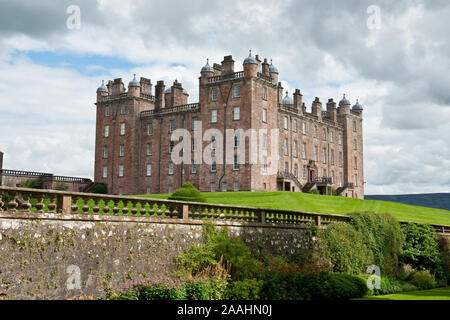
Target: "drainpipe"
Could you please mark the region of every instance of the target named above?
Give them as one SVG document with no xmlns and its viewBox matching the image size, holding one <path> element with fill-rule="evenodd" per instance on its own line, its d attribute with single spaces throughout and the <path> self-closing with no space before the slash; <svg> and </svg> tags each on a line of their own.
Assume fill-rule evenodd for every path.
<svg viewBox="0 0 450 320">
<path fill-rule="evenodd" d="M 159 129 L 160 129 L 159 141 L 158 164 L 158 192 L 160 195 L 161 191 L 161 160 L 162 136 L 162 124 L 163 120 L 162 116 L 159 120 L 160 125 Z"/>
<path fill-rule="evenodd" d="M 114 109 L 113 105 L 112 108 L 112 112 L 113 110 L 112 119 L 112 152 L 111 156 L 112 160 L 111 167 L 111 193 L 114 194 L 114 169 L 115 149 L 115 137 L 116 123 L 116 119 L 118 111 L 119 106 L 117 104 Z"/>
<path fill-rule="evenodd" d="M 224 110 L 224 119 L 223 138 L 223 173 L 221 177 L 219 178 L 218 187 L 221 188 L 222 181 L 225 175 L 226 171 L 226 119 L 227 119 L 226 115 L 226 111 L 227 103 L 229 99 L 232 90 L 233 84 L 234 83 L 231 83 L 226 100 L 224 98 L 222 92 L 222 90 L 219 90 L 222 98 Z"/>
</svg>

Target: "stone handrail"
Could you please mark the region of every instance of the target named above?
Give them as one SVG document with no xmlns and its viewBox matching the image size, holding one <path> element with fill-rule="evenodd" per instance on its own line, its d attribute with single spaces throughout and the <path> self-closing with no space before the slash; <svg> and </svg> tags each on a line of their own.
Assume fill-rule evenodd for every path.
<svg viewBox="0 0 450 320">
<path fill-rule="evenodd" d="M 165 108 L 164 108 L 157 110 L 154 109 L 150 110 L 143 111 L 140 113 L 140 117 L 143 118 L 158 115 L 173 113 L 186 111 L 199 110 L 200 108 L 200 104 L 198 103 L 193 103 L 189 104 L 181 105 Z"/>
<path fill-rule="evenodd" d="M 346 215 L 312 213 L 287 210 L 239 206 L 157 199 L 143 197 L 110 195 L 35 189 L 8 187 L 0 186 L 0 214 L 5 212 L 19 217 L 25 214 L 29 216 L 46 213 L 63 216 L 68 215 L 111 216 L 139 216 L 150 220 L 154 218 L 163 218 L 178 221 L 210 220 L 216 222 L 242 222 L 264 226 L 276 226 L 291 227 L 300 226 L 306 223 L 313 223 L 319 226 L 331 223 L 344 223 L 349 221 L 350 217 Z M 431 225 L 437 233 L 450 234 L 450 226 L 442 225 Z M 1 199 L 8 199 L 8 204 Z M 404 224 L 409 222 L 400 221 Z"/>
<path fill-rule="evenodd" d="M 220 81 L 236 79 L 244 77 L 244 71 L 238 71 L 240 72 L 235 72 L 230 74 L 214 76 L 210 77 L 207 78 L 208 83 L 218 82 Z"/>
</svg>

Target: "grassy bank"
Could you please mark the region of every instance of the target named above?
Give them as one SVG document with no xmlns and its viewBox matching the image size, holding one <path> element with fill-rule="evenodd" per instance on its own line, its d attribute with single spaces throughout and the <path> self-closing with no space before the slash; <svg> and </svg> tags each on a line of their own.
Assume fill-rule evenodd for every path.
<svg viewBox="0 0 450 320">
<path fill-rule="evenodd" d="M 395 294 L 384 295 L 367 297 L 363 298 L 355 299 L 356 300 L 450 300 L 450 287 L 445 287 L 443 288 L 439 288 L 428 290 L 417 291 L 413 291 Z"/>
<path fill-rule="evenodd" d="M 368 211 L 372 211 L 380 213 L 386 212 L 390 213 L 400 220 L 424 223 L 439 224 L 450 225 L 450 211 L 424 207 L 413 206 L 394 202 L 375 200 L 363 200 L 343 197 L 315 195 L 311 194 L 278 191 L 276 192 L 229 192 L 203 193 L 208 203 L 226 204 L 269 208 L 333 214 L 346 214 L 354 212 Z M 162 199 L 167 199 L 169 195 L 142 195 L 146 197 Z"/>
</svg>

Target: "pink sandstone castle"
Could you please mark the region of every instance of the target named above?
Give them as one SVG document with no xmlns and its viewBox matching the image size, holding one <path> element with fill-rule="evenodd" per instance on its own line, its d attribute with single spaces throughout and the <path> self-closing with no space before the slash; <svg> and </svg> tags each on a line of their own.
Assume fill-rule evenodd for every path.
<svg viewBox="0 0 450 320">
<path fill-rule="evenodd" d="M 167 89 L 163 81 L 158 81 L 153 91 L 151 80 L 141 77 L 139 82 L 136 77 L 128 83 L 128 92 L 120 78 L 98 87 L 96 105 L 95 182 L 107 184 L 109 194 L 135 194 L 170 193 L 189 181 L 202 192 L 257 191 L 282 191 L 309 192 L 316 189 L 323 194 L 329 194 L 333 189 L 337 195 L 358 198 L 364 198 L 363 157 L 362 107 L 357 101 L 354 106 L 344 96 L 337 106 L 333 99 L 328 99 L 324 110 L 320 100 L 316 96 L 309 113 L 298 89 L 291 96 L 283 91 L 277 68 L 265 58 L 262 62 L 257 55 L 253 57 L 251 53 L 243 62 L 243 71 L 235 71 L 235 62 L 231 56 L 225 56 L 221 64 L 206 64 L 201 70 L 199 80 L 199 102 L 188 104 L 188 93 L 177 80 Z"/>
</svg>

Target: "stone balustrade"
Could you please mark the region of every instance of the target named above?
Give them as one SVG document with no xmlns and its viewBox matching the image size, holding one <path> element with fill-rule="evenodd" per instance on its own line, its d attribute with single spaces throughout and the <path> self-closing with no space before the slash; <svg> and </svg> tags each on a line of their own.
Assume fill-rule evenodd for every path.
<svg viewBox="0 0 450 320">
<path fill-rule="evenodd" d="M 209 220 L 215 222 L 239 222 L 271 227 L 277 226 L 284 227 L 300 227 L 308 223 L 313 223 L 319 226 L 325 226 L 331 223 L 344 223 L 349 221 L 349 216 L 344 215 L 311 213 L 286 210 L 214 204 L 195 202 L 190 202 L 148 198 L 144 197 L 107 195 L 35 189 L 6 187 L 0 186 L 0 213 L 12 214 L 18 217 L 26 215 L 31 218 L 35 215 L 47 213 L 56 218 L 70 215 L 98 217 L 118 216 L 125 217 L 129 216 L 140 217 L 151 222 L 154 218 L 170 220 L 176 223 L 181 222 L 185 223 L 190 221 Z M 437 233 L 450 234 L 450 226 L 440 225 L 432 225 Z"/>
</svg>

